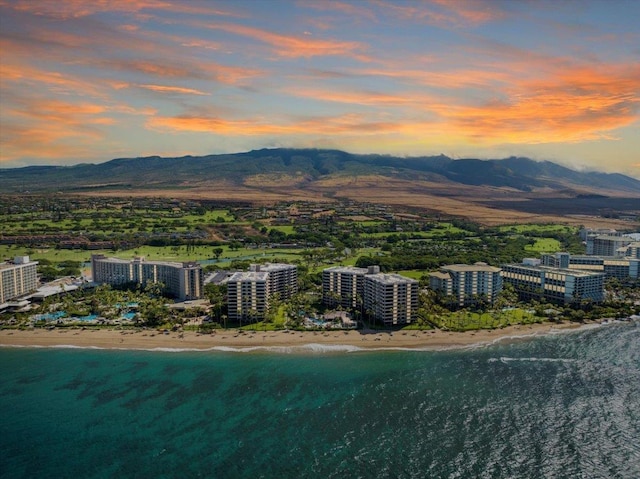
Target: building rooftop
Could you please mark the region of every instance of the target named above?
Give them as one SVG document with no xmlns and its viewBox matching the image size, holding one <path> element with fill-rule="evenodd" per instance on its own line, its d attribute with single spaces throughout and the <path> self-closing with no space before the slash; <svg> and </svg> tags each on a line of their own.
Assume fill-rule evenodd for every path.
<svg viewBox="0 0 640 479">
<path fill-rule="evenodd" d="M 441 279 L 451 279 L 451 278 L 450 274 L 445 272 L 439 271 L 435 272 L 433 272 L 429 273 L 429 276 L 434 277 Z"/>
<path fill-rule="evenodd" d="M 378 273 L 376 274 L 367 275 L 367 277 L 377 282 L 384 284 L 397 284 L 418 283 L 418 281 L 414 279 L 410 278 L 397 274 Z"/>
<path fill-rule="evenodd" d="M 602 235 L 599 235 L 594 239 L 601 240 L 612 241 L 616 242 L 627 241 L 631 241 L 635 240 L 632 237 L 624 235 L 625 236 Z"/>
<path fill-rule="evenodd" d="M 487 272 L 491 272 L 493 273 L 502 271 L 497 267 L 491 266 L 485 263 L 476 263 L 472 265 L 462 264 L 455 264 L 442 266 L 441 270 L 445 271 L 462 272 L 472 272 L 476 271 Z"/>
<path fill-rule="evenodd" d="M 324 269 L 324 271 L 334 272 L 341 273 L 364 274 L 368 272 L 368 268 L 361 268 L 353 266 L 336 266 Z"/>
<path fill-rule="evenodd" d="M 27 265 L 36 265 L 39 263 L 36 261 L 30 261 L 27 256 L 27 262 L 4 262 L 0 263 L 0 270 L 5 269 L 20 267 Z"/>
<path fill-rule="evenodd" d="M 258 272 L 252 271 L 247 272 L 238 272 L 233 274 L 228 280 L 228 282 L 238 282 L 261 281 L 267 281 L 269 272 L 264 272 L 262 271 Z"/>
<path fill-rule="evenodd" d="M 192 263 L 187 264 L 180 262 L 158 261 L 146 261 L 144 257 L 137 257 L 131 260 L 124 259 L 112 257 L 107 257 L 96 255 L 92 257 L 92 261 L 95 257 L 95 259 L 101 262 L 115 263 L 118 264 L 140 264 L 157 265 L 170 266 L 174 267 L 181 268 L 185 266 L 189 267 L 193 267 Z M 199 266 L 196 263 L 195 266 Z"/>
<path fill-rule="evenodd" d="M 250 271 L 272 272 L 281 271 L 297 268 L 297 266 L 293 264 L 279 263 L 266 263 L 262 264 L 252 264 L 250 267 Z"/>
<path fill-rule="evenodd" d="M 585 277 L 597 275 L 604 275 L 603 273 L 592 271 L 586 271 L 581 269 L 577 269 L 557 268 L 545 266 L 535 266 L 520 264 L 511 263 L 511 264 L 502 265 L 505 267 L 519 267 L 531 270 L 543 271 L 550 272 L 561 273 L 577 277 Z"/>
</svg>

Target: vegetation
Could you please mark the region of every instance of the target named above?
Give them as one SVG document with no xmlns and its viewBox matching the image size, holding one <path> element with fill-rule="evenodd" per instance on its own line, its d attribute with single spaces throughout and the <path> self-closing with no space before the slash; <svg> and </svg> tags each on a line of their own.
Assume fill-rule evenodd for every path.
<svg viewBox="0 0 640 479">
<path fill-rule="evenodd" d="M 286 303 L 275 301 L 264 319 L 242 325 L 243 329 L 269 330 L 302 327 L 304 313 L 323 310 L 319 295 L 322 269 L 333 265 L 380 266 L 383 272 L 396 272 L 421 281 L 421 287 L 427 286 L 428 274 L 445 264 L 485 262 L 497 266 L 544 252 L 567 251 L 571 253 L 585 253 L 575 228 L 557 224 L 487 227 L 457 218 L 434 217 L 415 210 L 395 211 L 376 205 L 333 204 L 328 209 L 325 204 L 303 203 L 277 205 L 269 209 L 247 205 L 145 198 L 141 199 L 59 198 L 34 196 L 0 197 L 1 258 L 28 255 L 39 262 L 39 273 L 44 282 L 63 277 L 79 277 L 86 272 L 91 254 L 103 254 L 127 259 L 140 255 L 152 260 L 200 261 L 207 272 L 224 268 L 246 269 L 251 262 L 280 261 L 298 263 L 300 293 Z M 539 303 L 520 304 L 508 293 L 492 308 L 480 301 L 475 309 L 458 309 L 432 294 L 421 294 L 419 320 L 411 328 L 461 330 L 501 327 L 553 319 L 582 320 L 631 314 L 631 302 L 638 299 L 638 284 L 624 284 L 618 281 L 610 283 L 607 303 L 601 305 L 579 304 L 566 309 Z M 122 311 L 113 305 L 136 302 L 135 326 L 160 328 L 196 328 L 189 320 L 205 316 L 204 310 L 178 311 L 166 307 L 169 300 L 151 285 L 145 289 L 132 285 L 122 290 L 104 287 L 48 299 L 41 307 L 40 312 L 66 311 L 70 315 L 97 314 L 110 321 L 118 319 Z M 202 332 L 241 325 L 228 324 L 226 313 L 226 287 L 209 284 L 204 289 L 211 306 L 205 321 L 197 323 Z M 18 318 L 24 325 L 27 314 L 1 315 L 0 319 Z M 357 319 L 367 319 L 358 310 Z"/>
</svg>

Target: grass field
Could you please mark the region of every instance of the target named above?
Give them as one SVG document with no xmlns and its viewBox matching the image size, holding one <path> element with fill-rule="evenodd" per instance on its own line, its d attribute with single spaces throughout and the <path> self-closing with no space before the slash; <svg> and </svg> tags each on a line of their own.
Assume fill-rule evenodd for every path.
<svg viewBox="0 0 640 479">
<path fill-rule="evenodd" d="M 522 234 L 523 233 L 552 233 L 559 232 L 566 233 L 564 232 L 574 233 L 578 231 L 576 227 L 559 224 L 521 224 L 519 225 L 507 225 L 498 227 L 498 230 L 502 232 L 510 232 Z"/>
<path fill-rule="evenodd" d="M 294 226 L 292 225 L 275 225 L 273 226 L 268 226 L 266 227 L 270 230 L 271 229 L 282 232 L 288 235 L 291 234 L 295 233 Z"/>
<path fill-rule="evenodd" d="M 551 238 L 536 238 L 535 244 L 525 246 L 525 250 L 532 252 L 539 253 L 552 253 L 560 250 L 561 244 L 558 240 Z"/>
<path fill-rule="evenodd" d="M 212 246 L 195 246 L 188 251 L 186 246 L 173 247 L 169 246 L 164 247 L 142 246 L 127 250 L 95 250 L 91 251 L 58 249 L 51 248 L 45 249 L 0 245 L 0 258 L 7 259 L 23 255 L 29 255 L 33 260 L 46 259 L 53 262 L 71 261 L 89 262 L 92 254 L 103 254 L 110 257 L 115 257 L 123 259 L 131 259 L 135 256 L 144 256 L 147 260 L 166 261 L 197 261 L 215 259 Z M 227 264 L 234 259 L 238 259 L 285 258 L 292 260 L 301 258 L 298 253 L 302 250 L 280 249 L 261 249 L 241 248 L 235 251 L 226 246 L 222 246 L 223 252 L 220 257 L 219 265 Z"/>
<path fill-rule="evenodd" d="M 463 310 L 446 314 L 441 314 L 431 315 L 428 319 L 443 329 L 449 329 L 455 331 L 461 331 L 483 329 L 492 329 L 504 327 L 509 325 L 524 324 L 529 324 L 543 321 L 547 319 L 538 317 L 532 312 L 521 309 L 513 309 L 496 312 L 474 313 Z"/>
<path fill-rule="evenodd" d="M 402 271 L 398 271 L 397 273 L 403 276 L 414 279 L 419 280 L 423 277 L 423 276 L 428 275 L 428 271 L 420 270 L 404 270 Z"/>
</svg>

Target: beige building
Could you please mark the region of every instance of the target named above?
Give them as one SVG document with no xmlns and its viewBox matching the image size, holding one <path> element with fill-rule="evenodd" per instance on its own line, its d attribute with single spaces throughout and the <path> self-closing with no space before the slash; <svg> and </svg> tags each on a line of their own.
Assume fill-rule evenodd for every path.
<svg viewBox="0 0 640 479">
<path fill-rule="evenodd" d="M 201 266 L 195 262 L 169 262 L 147 261 L 142 257 L 137 257 L 132 260 L 125 260 L 117 258 L 109 258 L 102 255 L 91 255 L 93 281 L 98 284 L 105 284 L 118 285 L 132 283 L 144 285 L 148 283 L 161 283 L 165 286 L 166 292 L 183 301 L 188 300 L 199 299 L 203 297 L 203 274 Z"/>
<path fill-rule="evenodd" d="M 364 280 L 365 276 L 370 271 L 366 268 L 361 268 L 350 266 L 336 266 L 323 270 L 322 280 L 323 290 L 323 303 L 331 307 L 335 307 L 339 305 L 345 309 L 356 308 L 363 304 L 364 288 Z M 377 270 L 371 272 L 379 272 L 379 268 Z"/>
<path fill-rule="evenodd" d="M 396 325 L 412 323 L 417 319 L 418 305 L 419 281 L 396 274 L 375 273 L 377 274 L 367 274 L 364 279 L 364 306 L 372 318 L 387 325 Z"/>
<path fill-rule="evenodd" d="M 476 303 L 481 296 L 492 304 L 502 289 L 501 269 L 484 263 L 479 262 L 472 265 L 456 264 L 444 266 L 437 272 L 430 273 L 429 278 L 430 288 L 454 299 L 458 306 L 466 306 Z"/>
<path fill-rule="evenodd" d="M 323 303 L 331 307 L 339 305 L 346 309 L 357 309 L 362 307 L 370 317 L 387 325 L 407 324 L 415 321 L 417 317 L 419 284 L 416 280 L 395 274 L 388 274 L 380 273 L 379 266 L 371 266 L 367 268 L 362 268 L 347 266 L 337 266 L 323 270 Z"/>
<path fill-rule="evenodd" d="M 265 272 L 269 274 L 268 278 L 269 286 L 269 293 L 271 296 L 278 294 L 281 300 L 290 299 L 298 290 L 298 283 L 297 266 L 292 264 L 278 263 L 265 263 L 263 264 L 254 264 L 250 266 L 250 271 L 257 272 Z"/>
<path fill-rule="evenodd" d="M 562 304 L 566 304 L 588 300 L 598 303 L 604 301 L 604 287 L 605 273 L 541 266 L 532 266 L 521 264 L 508 264 L 502 266 L 503 282 L 513 285 L 520 298 L 524 300 L 543 298 L 548 301 Z"/>
<path fill-rule="evenodd" d="M 248 272 L 241 272 L 235 273 L 227 280 L 228 310 L 228 318 L 232 321 L 258 321 L 264 319 L 269 306 L 269 301 L 276 295 L 281 300 L 290 299 L 298 290 L 297 265 L 278 263 L 266 263 L 264 264 L 252 264 Z"/>
<path fill-rule="evenodd" d="M 10 300 L 32 293 L 37 289 L 37 262 L 31 261 L 28 256 L 19 256 L 14 258 L 13 262 L 0 263 L 0 305 L 5 303 Z"/>
<path fill-rule="evenodd" d="M 235 322 L 240 321 L 256 321 L 264 319 L 268 307 L 269 291 L 269 273 L 256 271 L 234 273 L 229 279 L 227 283 L 228 307 L 228 319 Z"/>
</svg>

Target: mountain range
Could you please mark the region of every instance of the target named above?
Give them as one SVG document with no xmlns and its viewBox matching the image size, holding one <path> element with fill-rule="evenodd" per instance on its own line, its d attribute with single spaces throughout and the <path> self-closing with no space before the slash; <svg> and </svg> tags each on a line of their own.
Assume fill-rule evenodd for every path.
<svg viewBox="0 0 640 479">
<path fill-rule="evenodd" d="M 545 192 L 549 194 L 555 191 L 564 196 L 592 194 L 626 196 L 640 196 L 640 181 L 622 174 L 578 171 L 547 161 L 537 161 L 519 157 L 491 160 L 467 159 L 452 159 L 443 155 L 406 158 L 382 155 L 359 155 L 336 150 L 304 149 L 263 149 L 243 153 L 165 158 L 158 156 L 116 159 L 98 164 L 81 164 L 70 166 L 34 166 L 10 169 L 0 169 L 0 192 L 41 192 L 62 191 L 66 192 L 94 190 L 198 188 L 208 184 L 271 189 L 281 187 L 313 190 L 315 185 L 327 187 L 333 181 L 342 186 L 347 178 L 352 182 L 376 176 L 378 185 L 383 177 L 397 183 L 404 181 L 448 188 L 481 187 L 526 193 Z"/>
</svg>

